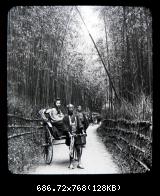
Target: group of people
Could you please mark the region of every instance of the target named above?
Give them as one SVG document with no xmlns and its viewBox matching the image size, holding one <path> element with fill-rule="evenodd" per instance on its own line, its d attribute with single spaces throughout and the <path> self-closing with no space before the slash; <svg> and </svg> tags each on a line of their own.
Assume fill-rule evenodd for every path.
<svg viewBox="0 0 160 196">
<path fill-rule="evenodd" d="M 41 109 L 39 112 L 44 122 L 44 125 L 47 126 L 51 133 L 54 138 L 57 139 L 61 138 L 61 136 L 66 136 L 66 145 L 69 146 L 69 168 L 74 169 L 75 167 L 74 161 L 78 161 L 77 168 L 84 169 L 84 167 L 82 164 L 81 160 L 82 154 L 82 150 L 85 146 L 86 142 L 86 138 L 87 134 L 86 131 L 89 125 L 89 123 L 87 119 L 85 114 L 82 112 L 82 108 L 80 104 L 76 109 L 73 104 L 68 104 L 67 107 L 67 114 L 65 115 L 62 113 L 61 108 L 61 100 L 57 98 L 54 104 L 54 107 L 49 109 Z"/>
</svg>

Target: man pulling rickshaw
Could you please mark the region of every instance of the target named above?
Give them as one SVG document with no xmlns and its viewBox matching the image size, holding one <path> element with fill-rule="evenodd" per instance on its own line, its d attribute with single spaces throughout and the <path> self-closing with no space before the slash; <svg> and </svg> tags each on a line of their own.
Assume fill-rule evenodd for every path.
<svg viewBox="0 0 160 196">
<path fill-rule="evenodd" d="M 69 168 L 74 169 L 75 167 L 73 163 L 76 159 L 77 157 L 78 165 L 77 163 L 77 168 L 84 169 L 84 167 L 81 162 L 82 154 L 83 147 L 85 147 L 86 141 L 86 132 L 87 126 L 84 118 L 85 118 L 83 114 L 81 115 L 79 114 L 80 110 L 78 110 L 77 114 L 74 110 L 74 106 L 71 104 L 70 103 L 67 107 L 68 109 L 68 113 L 69 114 L 65 115 L 64 119 L 63 119 L 67 129 L 68 129 L 68 134 L 69 136 L 66 141 L 66 145 L 70 146 L 69 147 L 70 152 L 69 155 L 70 161 Z"/>
</svg>

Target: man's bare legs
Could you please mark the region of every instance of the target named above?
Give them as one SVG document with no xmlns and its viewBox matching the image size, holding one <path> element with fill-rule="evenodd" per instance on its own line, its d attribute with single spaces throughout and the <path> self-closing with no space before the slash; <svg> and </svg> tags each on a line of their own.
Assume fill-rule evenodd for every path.
<svg viewBox="0 0 160 196">
<path fill-rule="evenodd" d="M 74 169 L 75 168 L 73 164 L 74 158 L 70 156 L 70 160 L 69 167 L 67 168 Z"/>
<path fill-rule="evenodd" d="M 76 148 L 77 152 L 77 156 L 78 162 L 77 168 L 84 169 L 84 168 L 81 162 L 82 152 L 82 147 L 79 145 L 77 145 Z"/>
</svg>

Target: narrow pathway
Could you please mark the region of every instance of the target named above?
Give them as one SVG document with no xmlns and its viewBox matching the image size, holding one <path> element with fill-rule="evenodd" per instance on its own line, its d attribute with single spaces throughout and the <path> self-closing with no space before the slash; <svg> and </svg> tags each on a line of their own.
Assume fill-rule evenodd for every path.
<svg viewBox="0 0 160 196">
<path fill-rule="evenodd" d="M 107 150 L 101 139 L 97 134 L 97 131 L 98 125 L 92 125 L 88 127 L 87 132 L 88 136 L 87 137 L 87 142 L 86 146 L 83 150 L 83 153 L 82 162 L 85 168 L 86 169 L 80 169 L 76 168 L 74 169 L 70 169 L 68 168 L 69 162 L 69 154 L 68 156 L 69 151 L 68 147 L 64 144 L 54 146 L 54 156 L 53 161 L 51 165 L 47 165 L 43 164 L 44 165 L 38 165 L 34 166 L 29 170 L 29 174 L 109 174 L 120 173 L 120 170 L 116 164 L 114 163 L 111 155 Z"/>
</svg>

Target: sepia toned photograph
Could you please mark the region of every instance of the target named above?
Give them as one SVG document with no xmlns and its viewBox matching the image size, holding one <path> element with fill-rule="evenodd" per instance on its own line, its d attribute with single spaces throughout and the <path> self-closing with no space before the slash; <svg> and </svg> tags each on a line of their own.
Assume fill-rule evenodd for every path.
<svg viewBox="0 0 160 196">
<path fill-rule="evenodd" d="M 7 113 L 8 169 L 10 173 L 31 175 L 44 174 L 48 175 L 61 174 L 135 174 L 152 172 L 152 148 L 153 132 L 152 128 L 153 96 L 152 27 L 152 14 L 150 9 L 146 7 L 126 6 L 85 6 L 77 5 L 75 6 L 15 6 L 8 11 L 7 22 Z"/>
</svg>

